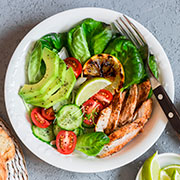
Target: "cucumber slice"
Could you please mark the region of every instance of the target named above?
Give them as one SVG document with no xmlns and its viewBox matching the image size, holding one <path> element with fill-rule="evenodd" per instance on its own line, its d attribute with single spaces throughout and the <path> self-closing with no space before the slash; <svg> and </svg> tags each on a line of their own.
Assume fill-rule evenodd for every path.
<svg viewBox="0 0 180 180">
<path fill-rule="evenodd" d="M 51 124 L 49 127 L 45 128 L 40 128 L 34 125 L 32 125 L 32 131 L 35 136 L 36 137 L 44 142 L 47 142 L 48 143 L 55 139 L 55 136 L 53 132 L 53 127 Z"/>
<path fill-rule="evenodd" d="M 78 128 L 73 131 L 76 135 L 76 136 L 80 136 L 80 135 L 84 134 L 84 130 L 83 129 L 79 127 L 80 128 Z"/>
<path fill-rule="evenodd" d="M 57 103 L 53 106 L 53 110 L 56 112 L 57 112 L 65 105 L 70 104 L 71 100 L 71 97 L 69 97 L 69 98 L 61 101 Z"/>
<path fill-rule="evenodd" d="M 57 125 L 61 127 L 61 128 L 66 130 L 70 130 L 70 131 L 75 129 L 79 127 L 82 123 L 83 119 L 83 114 L 81 110 L 78 105 L 72 104 L 68 104 L 70 105 L 66 105 L 62 107 L 56 115 L 57 121 Z"/>
<path fill-rule="evenodd" d="M 53 131 L 55 136 L 57 136 L 58 133 L 62 130 L 61 127 L 58 126 L 56 122 L 53 124 Z"/>
</svg>

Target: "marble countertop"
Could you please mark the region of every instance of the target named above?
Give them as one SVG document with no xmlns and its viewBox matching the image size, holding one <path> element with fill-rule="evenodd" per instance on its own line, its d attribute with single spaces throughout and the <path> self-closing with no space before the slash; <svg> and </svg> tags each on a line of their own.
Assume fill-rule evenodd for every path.
<svg viewBox="0 0 180 180">
<path fill-rule="evenodd" d="M 4 80 L 7 66 L 14 50 L 18 44 L 28 31 L 41 21 L 50 16 L 68 9 L 80 7 L 100 7 L 107 8 L 121 12 L 137 20 L 153 33 L 153 34 L 159 41 L 163 47 L 170 61 L 173 70 L 175 83 L 175 104 L 179 111 L 180 109 L 180 17 L 180 0 L 144 0 L 146 1 L 138 0 L 85 0 L 87 1 L 79 0 L 64 0 L 66 1 L 58 0 L 25 0 L 0 0 L 0 65 L 0 116 L 4 119 L 9 122 L 6 111 L 4 101 Z M 157 142 L 143 155 L 131 163 L 123 167 L 113 170 L 105 172 L 89 174 L 73 173 L 56 168 L 42 161 L 34 155 L 21 143 L 27 164 L 27 167 L 30 180 L 39 180 L 40 178 L 44 180 L 54 180 L 59 179 L 68 180 L 72 179 L 77 180 L 134 180 L 138 170 L 145 160 L 145 159 L 151 155 L 157 150 L 161 153 L 166 152 L 173 152 L 180 153 L 180 141 L 171 127 L 168 122 L 167 127 Z"/>
</svg>

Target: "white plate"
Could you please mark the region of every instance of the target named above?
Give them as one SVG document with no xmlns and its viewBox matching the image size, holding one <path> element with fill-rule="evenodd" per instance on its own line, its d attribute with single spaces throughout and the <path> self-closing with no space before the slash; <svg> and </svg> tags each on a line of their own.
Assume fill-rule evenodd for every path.
<svg viewBox="0 0 180 180">
<path fill-rule="evenodd" d="M 180 156 L 179 154 L 171 153 L 164 153 L 159 155 L 158 155 L 157 159 L 160 165 L 160 168 L 163 168 L 164 167 L 172 164 L 176 164 L 180 165 Z M 141 167 L 136 177 L 136 180 L 140 180 L 140 176 L 142 169 L 142 167 Z"/>
<path fill-rule="evenodd" d="M 64 156 L 58 153 L 56 150 L 34 137 L 32 133 L 30 124 L 26 118 L 26 110 L 21 98 L 19 97 L 18 92 L 20 88 L 25 82 L 25 60 L 27 53 L 33 42 L 37 40 L 44 35 L 51 32 L 64 32 L 68 30 L 80 21 L 90 17 L 108 23 L 113 22 L 121 13 L 110 10 L 98 8 L 80 8 L 78 9 L 74 9 L 62 12 L 51 17 L 45 20 L 32 29 L 24 38 L 17 47 L 10 61 L 5 80 L 5 101 L 8 114 L 11 122 L 17 134 L 24 144 L 37 156 L 48 163 L 55 166 L 66 170 L 78 172 L 98 172 L 113 169 L 124 165 L 136 159 L 151 147 L 157 140 L 165 128 L 167 121 L 165 116 L 157 103 L 155 101 L 152 117 L 146 126 L 143 133 L 136 138 L 118 153 L 110 157 L 102 159 L 83 157 L 75 153 L 69 156 Z M 134 20 L 131 19 L 137 26 L 146 38 L 152 52 L 156 56 L 160 71 L 160 78 L 164 85 L 172 101 L 174 97 L 174 83 L 172 71 L 167 57 L 162 47 L 152 34 L 144 27 Z"/>
</svg>

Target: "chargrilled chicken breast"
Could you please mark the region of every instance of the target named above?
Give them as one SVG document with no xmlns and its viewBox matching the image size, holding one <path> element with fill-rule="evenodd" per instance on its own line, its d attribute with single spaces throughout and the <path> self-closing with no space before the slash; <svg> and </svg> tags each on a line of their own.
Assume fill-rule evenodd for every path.
<svg viewBox="0 0 180 180">
<path fill-rule="evenodd" d="M 101 111 L 96 125 L 95 127 L 95 131 L 98 132 L 105 132 L 103 131 L 107 128 L 109 120 L 112 110 L 112 104 L 110 104 L 110 105 Z"/>
<path fill-rule="evenodd" d="M 152 99 L 147 99 L 149 100 L 144 101 L 142 105 L 137 109 L 134 115 L 134 119 L 142 118 L 149 119 L 151 115 L 152 111 Z"/>
<path fill-rule="evenodd" d="M 147 121 L 147 119 L 141 118 L 140 118 L 129 124 L 127 124 L 119 129 L 115 131 L 111 134 L 110 133 L 109 139 L 110 137 L 110 143 L 104 146 L 104 147 L 99 154 L 98 157 L 102 158 L 110 155 L 119 151 L 120 150 L 129 142 L 135 137 L 136 137 L 143 128 L 145 124 Z"/>
<path fill-rule="evenodd" d="M 109 135 L 110 141 L 110 143 L 104 146 L 104 147 L 98 156 L 101 158 L 105 157 L 119 151 L 121 149 L 129 142 L 141 132 L 144 126 L 150 117 L 152 110 L 152 101 L 151 99 L 147 99 L 136 112 L 136 120 L 135 120 L 131 123 L 129 123 L 123 126 Z"/>
<path fill-rule="evenodd" d="M 112 103 L 112 111 L 110 115 L 107 127 L 105 130 L 106 135 L 107 134 L 110 134 L 115 128 L 117 124 L 121 110 L 124 99 L 125 99 L 126 91 L 122 92 L 124 93 L 120 92 L 122 93 L 116 93 L 113 98 Z"/>
<path fill-rule="evenodd" d="M 143 102 L 147 99 L 151 88 L 151 85 L 149 80 L 146 81 L 140 84 L 138 84 L 138 94 L 137 103 L 137 107 L 139 107 L 142 103 Z"/>
<path fill-rule="evenodd" d="M 136 108 L 137 101 L 138 95 L 138 89 L 136 84 L 134 84 L 130 89 L 129 95 L 125 103 L 122 108 L 121 112 L 120 113 L 119 119 L 116 125 L 116 129 L 118 127 L 124 126 L 123 125 L 132 121 L 134 112 Z"/>
</svg>

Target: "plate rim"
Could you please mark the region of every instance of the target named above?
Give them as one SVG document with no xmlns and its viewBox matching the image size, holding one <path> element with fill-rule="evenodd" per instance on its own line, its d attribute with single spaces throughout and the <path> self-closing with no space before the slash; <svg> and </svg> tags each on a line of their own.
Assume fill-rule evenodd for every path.
<svg viewBox="0 0 180 180">
<path fill-rule="evenodd" d="M 131 162 L 139 157 L 143 154 L 155 143 L 162 133 L 166 127 L 167 121 L 166 122 L 164 126 L 161 130 L 159 134 L 153 143 L 152 143 L 147 147 L 146 147 L 144 151 L 140 153 L 130 160 L 126 161 L 128 162 L 123 163 L 120 165 L 116 165 L 112 167 L 95 169 L 83 170 L 79 168 L 74 168 L 74 169 L 61 166 L 62 167 L 55 165 L 57 164 L 52 164 L 49 160 L 45 159 L 44 159 L 38 155 L 37 154 L 33 149 L 26 144 L 28 143 L 23 142 L 22 138 L 17 131 L 12 122 L 10 116 L 11 116 L 8 110 L 7 97 L 7 92 L 6 90 L 8 86 L 7 83 L 7 78 L 9 74 L 8 72 L 10 71 L 9 68 L 10 70 L 12 60 L 14 57 L 19 47 L 24 39 L 33 31 L 41 25 L 52 18 L 56 18 L 55 17 L 66 13 L 70 13 L 73 11 L 89 10 L 94 11 L 100 10 L 103 11 L 107 11 L 111 13 L 121 14 L 122 13 L 112 10 L 103 8 L 91 7 L 85 7 L 81 8 L 77 8 L 71 9 L 64 11 L 61 12 L 47 18 L 32 28 L 24 37 L 18 45 L 15 50 L 12 56 L 7 69 L 5 79 L 4 93 L 5 99 L 5 104 L 8 116 L 10 120 L 10 122 L 16 133 L 25 146 L 34 154 L 41 159 L 46 162 L 52 165 L 62 169 L 75 172 L 88 173 L 100 172 L 114 169 L 125 165 Z M 167 58 L 169 64 L 168 64 L 170 68 L 169 70 L 171 71 L 172 75 L 173 82 L 171 83 L 173 84 L 172 91 L 172 95 L 171 99 L 174 100 L 174 78 L 171 67 L 170 62 L 164 50 L 157 39 L 152 34 L 150 31 L 141 24 L 135 20 L 133 19 L 136 23 L 141 25 L 144 28 L 155 38 L 157 42 L 160 46 L 164 52 Z M 130 19 L 132 19 L 131 17 Z"/>
</svg>

